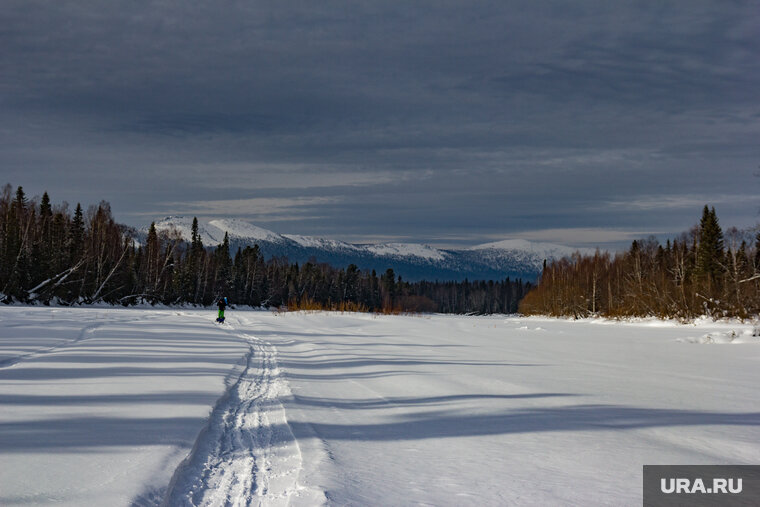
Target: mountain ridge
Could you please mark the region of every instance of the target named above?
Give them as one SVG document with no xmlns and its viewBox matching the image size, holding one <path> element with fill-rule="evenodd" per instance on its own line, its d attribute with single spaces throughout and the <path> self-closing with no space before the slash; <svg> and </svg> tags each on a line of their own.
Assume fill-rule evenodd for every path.
<svg viewBox="0 0 760 507">
<path fill-rule="evenodd" d="M 533 242 L 521 239 L 510 239 L 458 249 L 443 249 L 420 243 L 403 243 L 355 244 L 333 239 L 291 234 L 280 234 L 239 219 L 217 219 L 206 222 L 199 221 L 198 233 L 205 247 L 213 247 L 221 244 L 226 232 L 232 251 L 257 244 L 265 258 L 285 257 L 291 262 L 305 263 L 310 261 L 323 262 L 339 267 L 355 264 L 361 269 L 382 272 L 389 268 L 408 281 L 426 280 L 492 280 L 510 278 L 534 281 L 540 273 L 544 260 L 553 260 L 571 255 L 575 252 L 594 253 L 588 249 L 579 249 L 557 244 Z M 176 230 L 185 241 L 191 240 L 192 219 L 184 216 L 169 216 L 154 223 L 158 232 Z"/>
</svg>

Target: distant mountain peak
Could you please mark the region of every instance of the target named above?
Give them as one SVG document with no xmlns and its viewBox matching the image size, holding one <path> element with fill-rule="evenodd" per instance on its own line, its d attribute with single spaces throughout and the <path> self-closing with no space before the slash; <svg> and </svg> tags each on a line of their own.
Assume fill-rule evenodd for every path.
<svg viewBox="0 0 760 507">
<path fill-rule="evenodd" d="M 409 243 L 387 243 L 385 244 L 380 244 L 366 245 L 365 248 L 378 255 L 385 255 L 405 257 L 409 256 L 422 258 L 432 260 L 444 260 L 446 257 L 446 253 L 428 245 Z"/>
<path fill-rule="evenodd" d="M 157 231 L 164 231 L 175 230 L 179 232 L 182 238 L 186 241 L 190 241 L 192 237 L 192 225 L 193 219 L 189 217 L 178 215 L 168 216 L 154 223 Z M 199 220 L 199 226 L 198 233 L 204 245 L 209 246 L 215 246 L 221 243 L 223 239 L 224 233 L 216 228 L 207 224 L 202 224 Z"/>
<path fill-rule="evenodd" d="M 361 248 L 356 245 L 337 240 L 317 237 L 297 235 L 287 234 L 283 234 L 282 236 L 305 248 L 319 248 L 338 249 L 357 250 Z"/>
<path fill-rule="evenodd" d="M 218 219 L 207 222 L 212 226 L 227 233 L 231 237 L 265 240 L 266 241 L 282 241 L 283 237 L 275 232 L 259 227 L 239 219 Z"/>
<path fill-rule="evenodd" d="M 528 280 L 535 279 L 540 272 L 544 259 L 551 260 L 569 256 L 579 250 L 583 253 L 594 253 L 587 249 L 579 249 L 551 243 L 533 242 L 522 239 L 511 239 L 478 245 L 462 249 L 439 249 L 426 244 L 410 243 L 352 244 L 333 239 L 278 233 L 259 227 L 241 219 L 217 219 L 207 222 L 199 221 L 198 231 L 204 245 L 212 247 L 219 245 L 227 232 L 233 250 L 247 246 L 258 245 L 265 257 L 286 257 L 292 262 L 304 263 L 314 259 L 342 268 L 354 263 L 361 269 L 375 269 L 381 271 L 391 268 L 406 280 L 432 279 L 445 280 L 522 278 Z M 177 230 L 187 242 L 191 239 L 192 219 L 184 216 L 169 216 L 155 223 L 158 230 Z"/>
<path fill-rule="evenodd" d="M 539 254 L 549 254 L 550 257 L 557 257 L 568 256 L 579 251 L 582 253 L 593 253 L 593 250 L 585 248 L 578 248 L 546 242 L 535 242 L 522 239 L 507 239 L 501 241 L 482 244 L 470 247 L 468 250 L 485 250 L 489 249 L 504 250 L 517 250 L 533 252 Z"/>
</svg>

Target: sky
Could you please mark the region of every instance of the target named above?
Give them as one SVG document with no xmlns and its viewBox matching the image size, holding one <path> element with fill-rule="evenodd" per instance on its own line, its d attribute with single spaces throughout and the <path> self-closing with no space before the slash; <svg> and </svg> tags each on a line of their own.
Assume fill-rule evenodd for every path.
<svg viewBox="0 0 760 507">
<path fill-rule="evenodd" d="M 722 226 L 752 227 L 760 223 L 760 2 L 726 0 L 677 2 L 645 1 L 336 1 L 249 0 L 71 1 L 4 0 L 0 18 L 0 184 L 22 185 L 30 197 L 48 191 L 53 202 L 110 203 L 117 221 L 140 227 L 169 215 L 243 219 L 276 232 L 329 237 L 353 242 L 422 242 L 437 246 L 469 245 L 517 237 L 584 247 L 619 248 L 649 234 L 671 238 L 697 223 L 705 203 L 716 208 Z"/>
</svg>

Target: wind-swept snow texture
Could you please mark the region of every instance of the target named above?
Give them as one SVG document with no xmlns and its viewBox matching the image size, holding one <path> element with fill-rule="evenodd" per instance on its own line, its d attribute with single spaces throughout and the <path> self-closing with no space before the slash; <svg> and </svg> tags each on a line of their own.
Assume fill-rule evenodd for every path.
<svg viewBox="0 0 760 507">
<path fill-rule="evenodd" d="M 287 394 L 287 386 L 279 376 L 274 347 L 235 329 L 241 318 L 232 316 L 224 327 L 213 323 L 215 311 L 17 308 L 0 308 L 0 505 L 26 504 L 99 505 L 209 505 L 316 505 L 324 502 L 324 493 L 298 485 L 302 457 L 277 397 Z"/>
<path fill-rule="evenodd" d="M 758 464 L 760 453 L 760 338 L 750 325 L 702 322 L 693 327 L 661 322 L 620 323 L 507 317 L 385 316 L 326 313 L 309 314 L 230 311 L 230 326 L 215 326 L 212 311 L 81 309 L 0 307 L 0 504 L 131 505 L 455 505 L 640 505 L 643 464 Z"/>
</svg>

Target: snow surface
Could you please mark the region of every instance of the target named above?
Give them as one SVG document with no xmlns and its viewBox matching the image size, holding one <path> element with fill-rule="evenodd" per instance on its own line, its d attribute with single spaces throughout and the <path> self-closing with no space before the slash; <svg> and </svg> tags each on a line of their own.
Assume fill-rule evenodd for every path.
<svg viewBox="0 0 760 507">
<path fill-rule="evenodd" d="M 259 227 L 238 219 L 220 219 L 210 221 L 208 224 L 224 232 L 227 232 L 230 237 L 234 237 L 255 240 L 263 240 L 271 242 L 279 242 L 283 240 L 282 236 L 269 230 Z M 223 233 L 222 238 L 223 241 Z"/>
<path fill-rule="evenodd" d="M 214 325 L 212 310 L 4 307 L 0 309 L 0 504 L 125 505 L 184 505 L 414 505 L 641 505 L 642 464 L 756 464 L 760 452 L 760 340 L 750 324 L 702 322 L 689 326 L 659 321 L 623 323 L 511 317 L 379 316 L 360 314 L 229 311 L 228 325 Z"/>
<path fill-rule="evenodd" d="M 431 260 L 440 261 L 445 259 L 445 253 L 430 246 L 421 244 L 391 243 L 386 244 L 368 245 L 364 247 L 369 251 L 377 255 L 390 256 L 406 256 L 417 257 Z"/>
<path fill-rule="evenodd" d="M 226 232 L 232 238 L 248 239 L 252 241 L 261 240 L 272 242 L 283 242 L 283 237 L 278 234 L 238 219 L 220 219 L 207 222 L 199 221 L 198 231 L 204 246 L 217 246 L 222 243 Z M 170 216 L 154 223 L 157 231 L 166 231 L 177 230 L 185 241 L 190 241 L 192 237 L 192 218 L 181 216 Z"/>
<path fill-rule="evenodd" d="M 541 259 L 560 259 L 571 255 L 577 252 L 588 255 L 593 255 L 595 250 L 586 248 L 575 248 L 551 243 L 533 242 L 522 239 L 510 239 L 506 240 L 478 245 L 468 248 L 473 251 L 484 250 L 492 250 L 515 251 L 524 252 Z"/>
<path fill-rule="evenodd" d="M 316 237 L 287 234 L 284 234 L 283 237 L 287 238 L 304 247 L 311 248 L 317 248 L 331 250 L 341 250 L 346 249 L 354 251 L 360 250 L 360 248 L 355 245 L 336 240 Z"/>
<path fill-rule="evenodd" d="M 179 232 L 182 238 L 186 241 L 191 241 L 192 235 L 192 218 L 181 216 L 169 216 L 159 221 L 155 222 L 155 226 L 158 232 L 164 231 L 168 232 L 175 230 Z M 199 222 L 198 232 L 202 242 L 206 246 L 216 246 L 222 243 L 224 235 L 224 231 L 212 225 Z"/>
<path fill-rule="evenodd" d="M 390 243 L 386 244 L 356 245 L 330 239 L 290 234 L 281 235 L 238 219 L 218 219 L 204 223 L 199 221 L 199 233 L 205 246 L 216 246 L 222 243 L 225 231 L 233 239 L 279 243 L 290 240 L 303 247 L 325 249 L 330 251 L 349 250 L 353 252 L 367 252 L 378 255 L 418 257 L 429 260 L 445 260 L 445 253 L 427 245 L 415 244 Z M 189 241 L 191 237 L 192 219 L 179 216 L 170 216 L 156 223 L 156 228 L 160 231 L 168 231 L 175 229 L 180 232 L 183 238 Z"/>
</svg>

